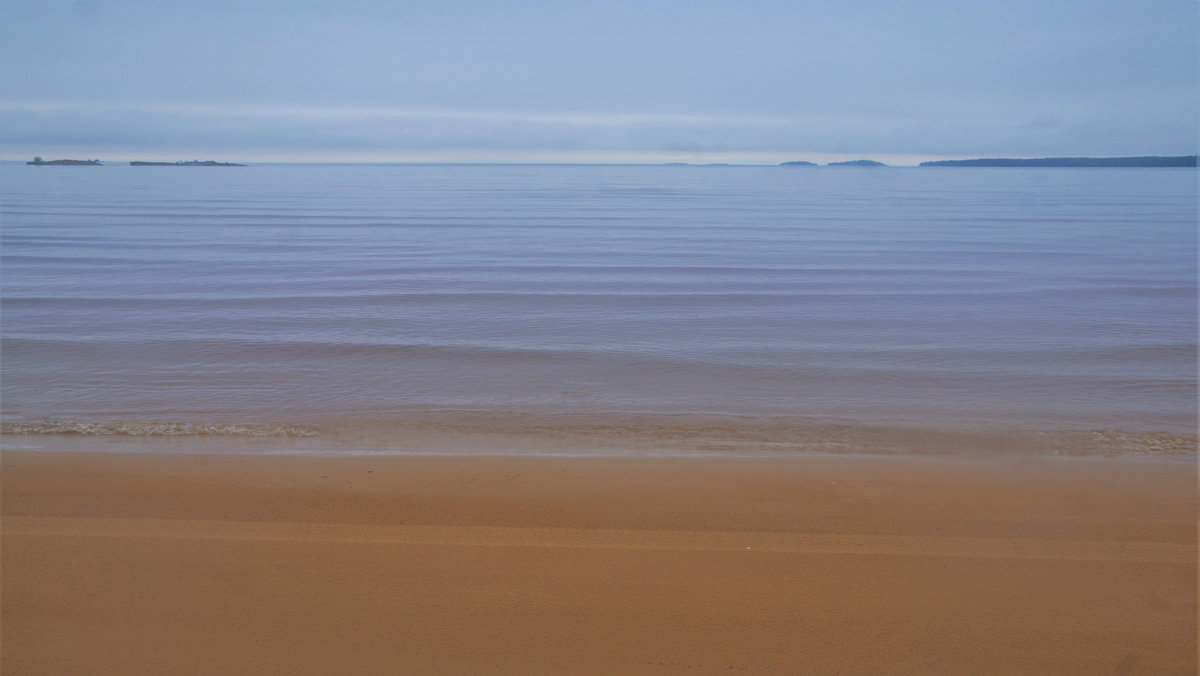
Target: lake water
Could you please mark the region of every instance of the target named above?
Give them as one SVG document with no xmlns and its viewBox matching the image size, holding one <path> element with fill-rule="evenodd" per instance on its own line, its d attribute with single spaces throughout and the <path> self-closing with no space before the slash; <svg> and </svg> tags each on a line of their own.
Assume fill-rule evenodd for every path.
<svg viewBox="0 0 1200 676">
<path fill-rule="evenodd" d="M 415 421 L 517 424 L 546 431 L 558 423 L 670 433 L 670 424 L 844 430 L 863 428 L 1192 434 L 1197 423 L 1197 171 L 1190 169 L 825 168 L 640 166 L 257 165 L 243 168 L 43 167 L 0 165 L 2 419 L 41 427 L 104 423 L 107 431 L 165 422 L 378 430 Z"/>
</svg>

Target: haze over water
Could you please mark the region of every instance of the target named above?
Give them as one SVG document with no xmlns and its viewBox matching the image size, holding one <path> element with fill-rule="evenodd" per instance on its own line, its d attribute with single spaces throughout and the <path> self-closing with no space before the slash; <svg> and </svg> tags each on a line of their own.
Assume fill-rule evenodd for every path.
<svg viewBox="0 0 1200 676">
<path fill-rule="evenodd" d="M 238 423 L 356 424 L 466 411 L 485 414 L 686 416 L 940 429 L 1196 431 L 1197 185 L 1195 170 L 846 168 L 494 165 L 262 165 L 240 168 L 33 167 L 2 165 L 3 417 L 6 422 L 172 421 Z"/>
</svg>

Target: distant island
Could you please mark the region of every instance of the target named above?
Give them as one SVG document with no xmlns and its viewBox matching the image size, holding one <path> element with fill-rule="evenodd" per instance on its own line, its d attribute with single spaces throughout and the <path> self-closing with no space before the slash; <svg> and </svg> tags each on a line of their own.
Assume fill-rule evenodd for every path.
<svg viewBox="0 0 1200 676">
<path fill-rule="evenodd" d="M 780 163 L 780 166 L 806 166 L 811 167 L 820 166 L 815 163 L 807 161 L 789 161 Z"/>
<path fill-rule="evenodd" d="M 203 161 L 191 160 L 193 161 L 165 162 L 131 161 L 130 166 L 195 166 L 216 167 L 247 166 L 243 164 L 211 161 Z"/>
<path fill-rule="evenodd" d="M 855 161 L 833 162 L 829 163 L 825 166 L 836 166 L 865 167 L 886 167 L 887 165 L 881 162 L 870 160 L 853 160 Z"/>
<path fill-rule="evenodd" d="M 85 160 L 63 159 L 49 161 L 45 161 L 40 157 L 35 157 L 33 161 L 27 162 L 27 165 L 42 166 L 98 166 L 103 164 L 99 160 L 95 159 Z"/>
<path fill-rule="evenodd" d="M 1042 158 L 1028 159 L 1002 158 L 992 158 L 961 160 L 946 160 L 921 162 L 919 166 L 942 167 L 1115 167 L 1197 167 L 1197 155 L 1175 156 L 1109 157 L 1105 158 L 1075 157 Z"/>
</svg>

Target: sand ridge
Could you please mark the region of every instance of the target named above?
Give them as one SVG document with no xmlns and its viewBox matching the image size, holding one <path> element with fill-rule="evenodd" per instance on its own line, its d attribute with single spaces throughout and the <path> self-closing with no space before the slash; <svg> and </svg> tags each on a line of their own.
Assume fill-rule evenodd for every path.
<svg viewBox="0 0 1200 676">
<path fill-rule="evenodd" d="M 1183 542 L 1063 541 L 1032 538 L 747 532 L 678 530 L 646 530 L 476 526 L 399 526 L 157 519 L 100 519 L 81 517 L 6 517 L 3 521 L 7 534 L 17 536 L 221 540 L 459 546 L 494 546 L 587 549 L 686 551 L 700 552 L 737 551 L 935 557 L 973 557 L 995 559 L 1047 559 L 1073 561 L 1130 561 L 1190 563 L 1196 554 L 1192 545 Z"/>
</svg>

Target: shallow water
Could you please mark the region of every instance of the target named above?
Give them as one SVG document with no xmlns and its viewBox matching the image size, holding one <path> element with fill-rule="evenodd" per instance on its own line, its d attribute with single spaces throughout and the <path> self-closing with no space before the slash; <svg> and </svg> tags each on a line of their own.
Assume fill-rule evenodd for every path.
<svg viewBox="0 0 1200 676">
<path fill-rule="evenodd" d="M 699 425 L 829 426 L 1030 432 L 1088 430 L 1190 434 L 1196 427 L 1197 173 L 1188 169 L 857 169 L 765 167 L 264 165 L 241 168 L 31 167 L 0 165 L 2 236 L 2 414 L 6 423 L 220 423 L 377 429 L 457 415 L 539 421 L 529 429 L 551 427 L 556 415 L 577 425 L 662 427 L 682 415 Z"/>
</svg>

